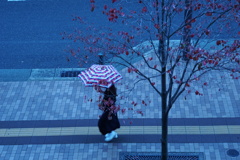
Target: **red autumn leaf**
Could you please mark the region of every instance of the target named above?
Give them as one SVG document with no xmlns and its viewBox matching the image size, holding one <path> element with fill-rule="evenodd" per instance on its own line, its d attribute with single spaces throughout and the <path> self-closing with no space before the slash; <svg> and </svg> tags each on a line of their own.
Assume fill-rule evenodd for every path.
<svg viewBox="0 0 240 160">
<path fill-rule="evenodd" d="M 181 81 L 177 80 L 175 81 L 177 84 L 181 84 L 183 82 Z"/>
<path fill-rule="evenodd" d="M 185 86 L 190 87 L 190 84 L 188 83 L 185 84 L 187 85 Z"/>
<path fill-rule="evenodd" d="M 239 30 L 238 35 L 240 35 L 240 31 Z"/>
<path fill-rule="evenodd" d="M 138 72 L 138 69 L 135 68 L 131 69 L 135 72 Z"/>
<path fill-rule="evenodd" d="M 143 7 L 142 9 L 142 13 L 146 13 L 147 11 L 147 7 Z"/>
<path fill-rule="evenodd" d="M 141 111 L 137 111 L 137 113 L 142 115 L 143 117 L 143 112 Z"/>
<path fill-rule="evenodd" d="M 220 40 L 216 41 L 217 46 L 218 45 L 222 45 L 221 44 L 223 45 L 226 44 L 226 41 L 222 40 Z"/>
<path fill-rule="evenodd" d="M 195 92 L 196 95 L 200 95 L 200 92 L 198 91 Z"/>
<path fill-rule="evenodd" d="M 128 68 L 128 73 L 131 73 L 132 71 L 132 69 L 130 68 Z"/>
<path fill-rule="evenodd" d="M 122 109 L 121 112 L 124 114 L 126 111 L 126 109 Z"/>
<path fill-rule="evenodd" d="M 204 15 L 208 16 L 212 16 L 212 12 L 208 12 Z"/>
<path fill-rule="evenodd" d="M 154 26 L 156 29 L 160 29 L 160 25 L 158 24 L 154 24 Z"/>
<path fill-rule="evenodd" d="M 129 53 L 130 52 L 126 51 L 126 55 L 129 55 Z"/>
<path fill-rule="evenodd" d="M 191 20 L 191 23 L 197 22 L 196 21 L 195 17 L 194 19 Z"/>
<path fill-rule="evenodd" d="M 107 9 L 107 5 L 104 5 L 104 9 L 106 10 Z"/>
<path fill-rule="evenodd" d="M 154 69 L 158 68 L 157 67 L 157 65 L 154 65 Z"/>
<path fill-rule="evenodd" d="M 173 75 L 173 79 L 176 79 L 178 77 L 174 76 Z"/>
<path fill-rule="evenodd" d="M 198 57 L 194 57 L 193 60 L 198 61 L 199 58 Z"/>
<path fill-rule="evenodd" d="M 149 61 L 153 60 L 153 57 L 151 57 L 148 59 Z"/>
<path fill-rule="evenodd" d="M 154 86 L 155 84 L 155 82 L 150 83 Z"/>
<path fill-rule="evenodd" d="M 208 30 L 206 30 L 205 33 L 207 35 L 209 35 L 210 31 Z"/>
<path fill-rule="evenodd" d="M 204 85 L 207 86 L 208 84 L 209 83 L 205 82 Z"/>
<path fill-rule="evenodd" d="M 116 9 L 115 8 L 111 8 L 109 11 L 109 13 L 115 13 L 116 11 Z"/>
<path fill-rule="evenodd" d="M 191 25 L 186 25 L 185 28 L 190 29 L 191 29 Z"/>
<path fill-rule="evenodd" d="M 112 0 L 112 3 L 114 3 L 118 0 Z"/>
</svg>

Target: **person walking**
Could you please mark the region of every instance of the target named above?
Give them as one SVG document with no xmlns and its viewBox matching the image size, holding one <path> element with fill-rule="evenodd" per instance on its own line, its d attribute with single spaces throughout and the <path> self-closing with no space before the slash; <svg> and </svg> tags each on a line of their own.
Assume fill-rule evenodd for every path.
<svg viewBox="0 0 240 160">
<path fill-rule="evenodd" d="M 117 114 L 118 108 L 115 106 L 117 94 L 117 90 L 114 84 L 113 84 L 109 87 L 111 88 L 105 88 L 107 89 L 103 92 L 104 94 L 104 96 L 100 104 L 99 105 L 99 110 L 100 108 L 103 112 L 98 122 L 98 128 L 102 135 L 105 135 L 105 140 L 106 142 L 110 141 L 114 138 L 116 138 L 118 137 L 117 132 L 114 131 L 119 128 L 120 128 L 120 125 L 119 120 Z"/>
</svg>

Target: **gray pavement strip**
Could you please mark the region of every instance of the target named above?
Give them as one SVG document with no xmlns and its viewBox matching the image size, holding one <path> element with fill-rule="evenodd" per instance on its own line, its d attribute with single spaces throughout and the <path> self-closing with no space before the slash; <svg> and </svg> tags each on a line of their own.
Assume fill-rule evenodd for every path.
<svg viewBox="0 0 240 160">
<path fill-rule="evenodd" d="M 85 69 L 86 68 L 50 68 L 46 69 L 0 69 L 0 81 L 6 82 L 11 81 L 22 81 L 41 80 L 78 80 L 78 77 L 61 77 L 61 73 L 63 72 L 70 71 L 81 71 Z"/>
<path fill-rule="evenodd" d="M 31 73 L 31 69 L 1 69 L 0 72 L 0 81 L 24 81 L 28 80 L 29 76 L 30 78 Z"/>
</svg>

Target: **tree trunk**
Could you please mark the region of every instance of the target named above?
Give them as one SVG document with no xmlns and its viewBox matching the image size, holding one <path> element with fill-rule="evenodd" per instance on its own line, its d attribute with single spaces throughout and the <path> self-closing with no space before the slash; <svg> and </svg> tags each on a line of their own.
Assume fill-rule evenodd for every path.
<svg viewBox="0 0 240 160">
<path fill-rule="evenodd" d="M 162 100 L 161 104 L 162 110 L 162 136 L 161 140 L 162 150 L 162 160 L 167 160 L 168 158 L 168 127 L 167 104 L 167 84 L 166 82 L 167 76 L 166 72 L 167 68 L 166 66 L 167 62 L 167 57 L 165 49 L 166 47 L 166 39 L 165 34 L 167 33 L 167 29 L 164 26 L 164 25 L 167 21 L 165 13 L 165 10 L 163 9 L 165 6 L 165 0 L 162 0 L 161 3 L 162 11 L 161 9 L 161 22 L 160 19 L 158 21 L 162 27 L 159 31 L 160 35 L 161 33 L 161 37 L 159 40 L 159 45 L 158 52 L 161 57 L 161 74 L 162 72 L 161 79 L 161 91 L 162 95 L 161 96 Z M 157 5 L 159 2 L 160 1 L 157 1 Z"/>
<path fill-rule="evenodd" d="M 163 119 L 162 117 L 162 124 L 163 122 L 162 127 L 162 131 L 163 129 L 162 134 L 162 160 L 167 160 L 168 158 L 168 118 L 166 115 Z"/>
<path fill-rule="evenodd" d="M 162 94 L 161 98 L 162 100 L 161 104 L 162 110 L 162 137 L 161 141 L 162 147 L 162 160 L 167 160 L 168 158 L 168 121 L 167 104 L 167 90 L 166 75 L 167 77 L 166 70 L 166 56 L 164 50 L 164 45 L 165 41 L 164 40 L 160 40 L 160 48 L 162 56 L 162 65 L 161 86 L 161 90 Z"/>
<path fill-rule="evenodd" d="M 168 158 L 168 122 L 167 105 L 167 101 L 166 84 L 166 74 L 163 74 L 162 77 L 162 81 L 161 79 L 162 85 L 162 98 L 161 96 L 162 100 L 162 105 L 161 103 L 162 107 L 162 137 L 161 141 L 162 147 L 162 160 L 167 160 Z"/>
</svg>

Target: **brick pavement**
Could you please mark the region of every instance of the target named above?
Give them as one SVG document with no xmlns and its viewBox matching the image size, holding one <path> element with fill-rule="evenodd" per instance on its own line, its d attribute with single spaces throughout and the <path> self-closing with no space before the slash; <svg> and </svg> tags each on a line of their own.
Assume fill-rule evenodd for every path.
<svg viewBox="0 0 240 160">
<path fill-rule="evenodd" d="M 97 119 L 100 113 L 96 108 L 96 102 L 98 95 L 93 89 L 84 87 L 80 81 L 52 81 L 33 81 L 11 82 L 0 82 L 1 91 L 0 89 L 1 105 L 0 109 L 1 117 L 1 121 L 20 121 L 25 120 L 29 121 L 36 120 L 62 120 Z M 119 151 L 156 152 L 160 152 L 160 143 L 123 143 L 119 142 L 115 143 L 105 143 L 100 143 L 59 144 L 37 144 L 15 145 L 0 145 L 1 159 L 72 159 L 117 159 Z M 224 88 L 223 92 L 214 91 L 210 88 L 211 92 L 203 96 L 188 95 L 187 100 L 182 97 L 178 100 L 170 114 L 170 118 L 203 118 L 230 117 L 234 118 L 239 117 L 239 89 L 238 81 L 226 80 L 228 88 Z M 227 150 L 233 148 L 239 151 L 240 142 L 237 138 L 235 142 L 227 143 L 169 143 L 169 150 L 172 152 L 204 152 L 206 159 L 210 160 L 217 159 L 236 160 L 240 157 L 232 158 L 226 154 Z M 131 99 L 138 100 L 148 96 L 154 99 L 148 106 L 139 106 L 143 112 L 144 116 L 134 113 L 130 111 L 125 114 L 119 114 L 119 118 L 160 118 L 160 109 L 156 107 L 159 102 L 157 97 L 152 93 L 150 88 L 141 88 L 141 86 L 137 86 L 136 90 L 141 89 L 136 95 L 129 94 L 129 102 L 119 100 L 119 103 L 126 107 L 130 105 Z M 118 84 L 119 93 L 124 92 L 124 85 Z M 129 80 L 125 78 L 122 83 Z M 89 101 L 93 98 L 93 102 Z M 149 91 L 149 93 L 143 91 Z"/>
<path fill-rule="evenodd" d="M 0 82 L 0 116 L 0 122 L 12 121 L 15 122 L 23 121 L 64 120 L 79 120 L 83 119 L 88 120 L 95 119 L 96 121 L 101 113 L 97 108 L 97 100 L 99 95 L 91 88 L 84 87 L 82 83 L 78 80 L 72 79 L 53 79 L 47 80 L 36 80 Z M 47 159 L 110 159 L 118 159 L 118 154 L 120 151 L 139 152 L 160 152 L 160 143 L 152 142 L 141 143 L 141 142 L 121 141 L 120 135 L 119 140 L 112 143 L 106 143 L 100 139 L 92 143 L 42 144 L 0 145 L 0 159 L 8 160 L 11 159 L 40 159 L 38 160 Z M 240 83 L 231 79 L 221 79 L 221 85 L 219 85 L 220 80 L 216 79 L 219 75 L 210 75 L 208 80 L 211 84 L 203 90 L 204 96 L 197 96 L 193 94 L 185 95 L 184 93 L 175 104 L 174 108 L 170 112 L 170 118 L 192 118 L 196 119 L 201 118 L 227 118 L 240 118 L 240 100 L 239 93 Z M 118 102 L 122 107 L 127 109 L 132 107 L 131 102 L 144 100 L 149 104 L 146 106 L 142 105 L 138 105 L 124 114 L 119 113 L 119 119 L 126 119 L 131 118 L 125 123 L 135 119 L 149 119 L 160 118 L 161 113 L 159 97 L 154 94 L 153 90 L 143 83 L 139 83 L 131 93 L 126 92 L 125 84 L 128 84 L 135 79 L 134 75 L 126 74 L 126 69 L 120 71 L 124 78 L 117 86 L 119 95 Z M 234 149 L 240 152 L 240 142 L 238 129 L 236 128 L 235 139 L 231 141 L 221 142 L 211 142 L 207 140 L 205 143 L 193 142 L 174 142 L 169 144 L 169 152 L 204 152 L 206 160 L 238 160 L 239 156 L 234 158 L 227 155 L 227 149 Z M 217 126 L 223 126 L 227 123 L 220 121 Z M 144 115 L 142 116 L 135 112 L 140 109 Z M 128 137 L 128 133 L 122 136 Z M 121 95 L 126 97 L 121 99 Z M 119 133 L 123 132 L 120 128 Z M 238 122 L 234 125 L 240 125 Z M 152 135 L 146 135 L 147 138 Z"/>
</svg>

